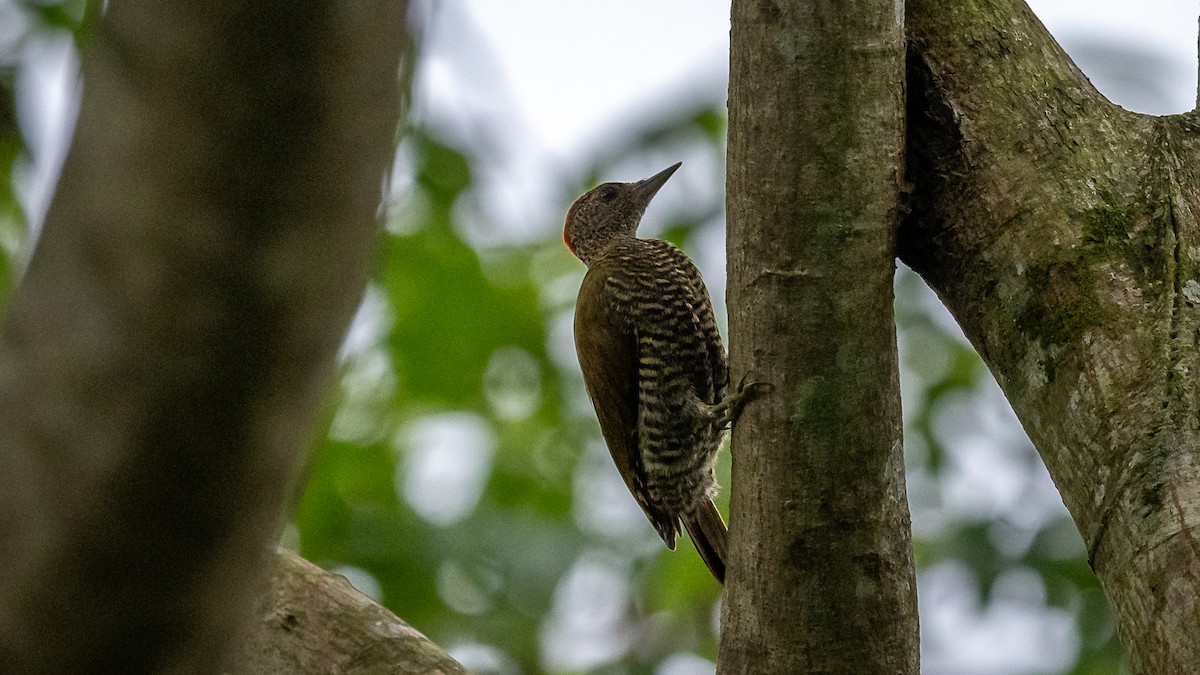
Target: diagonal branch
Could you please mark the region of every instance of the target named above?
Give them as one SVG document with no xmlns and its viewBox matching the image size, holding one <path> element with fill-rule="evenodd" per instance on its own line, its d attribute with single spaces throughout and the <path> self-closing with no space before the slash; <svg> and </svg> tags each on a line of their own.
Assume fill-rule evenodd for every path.
<svg viewBox="0 0 1200 675">
<path fill-rule="evenodd" d="M 307 673 L 320 674 L 334 672 L 346 675 L 387 673 L 458 675 L 467 671 L 439 647 L 393 614 L 354 589 L 345 578 L 325 571 L 288 550 L 278 549 L 274 557 L 270 590 L 260 600 L 255 621 L 226 667 L 229 674 L 263 675 Z"/>
</svg>

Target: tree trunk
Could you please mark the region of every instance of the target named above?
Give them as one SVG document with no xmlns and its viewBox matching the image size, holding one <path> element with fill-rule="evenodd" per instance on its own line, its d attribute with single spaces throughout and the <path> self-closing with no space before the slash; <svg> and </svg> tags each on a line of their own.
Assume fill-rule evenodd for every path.
<svg viewBox="0 0 1200 675">
<path fill-rule="evenodd" d="M 1022 2 L 1015 0 L 909 0 L 909 177 L 916 183 L 912 216 L 899 237 L 900 254 L 940 295 L 993 372 L 1046 463 L 1076 523 L 1115 614 L 1133 671 L 1147 674 L 1200 672 L 1200 531 L 1200 406 L 1200 356 L 1200 241 L 1197 221 L 1200 138 L 1197 113 L 1162 117 L 1133 114 L 1111 104 L 1090 85 Z"/>
<path fill-rule="evenodd" d="M 357 2 L 110 1 L 85 54 L 83 95 L 77 131 L 39 242 L 2 326 L 0 357 L 0 670 L 7 672 L 214 672 L 254 606 L 284 503 L 344 331 L 361 293 L 385 171 L 390 166 L 400 98 L 398 83 L 404 2 L 384 0 Z"/>
<path fill-rule="evenodd" d="M 901 419 L 893 313 L 894 235 L 901 216 L 904 52 L 902 16 L 893 2 L 823 0 L 808 3 L 734 0 L 732 13 L 728 182 L 729 305 L 732 371 L 773 385 L 773 391 L 748 406 L 734 432 L 731 501 L 731 558 L 722 615 L 720 671 L 755 673 L 917 673 L 919 656 L 915 586 L 901 448 Z"/>
</svg>

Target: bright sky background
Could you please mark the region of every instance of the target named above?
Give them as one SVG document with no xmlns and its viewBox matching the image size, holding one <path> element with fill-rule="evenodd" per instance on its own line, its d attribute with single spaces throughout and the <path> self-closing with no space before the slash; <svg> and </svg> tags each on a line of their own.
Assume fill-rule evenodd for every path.
<svg viewBox="0 0 1200 675">
<path fill-rule="evenodd" d="M 721 95 L 726 86 L 729 2 L 721 0 L 610 0 L 601 4 L 568 0 L 413 0 L 429 8 L 427 57 L 420 78 L 416 113 L 440 120 L 455 133 L 490 149 L 491 175 L 485 175 L 484 197 L 506 231 L 531 236 L 542 234 L 545 220 L 563 208 L 545 188 L 547 175 L 579 173 L 586 157 L 655 101 L 678 101 L 679 95 Z M 1196 98 L 1196 0 L 1032 0 L 1029 4 L 1099 88 L 1118 103 L 1141 112 L 1167 114 L 1189 110 Z M 72 109 L 67 90 L 76 64 L 66 54 L 62 44 L 34 43 L 25 50 L 20 85 L 27 110 L 22 119 L 38 159 L 30 209 L 36 217 L 43 212 L 49 185 L 62 154 Z M 1155 59 L 1160 75 L 1154 84 L 1131 81 L 1127 67 L 1131 51 Z M 0 25 L 17 21 L 12 0 L 0 0 Z"/>
<path fill-rule="evenodd" d="M 431 3 L 426 62 L 418 79 L 417 115 L 438 120 L 444 131 L 476 148 L 485 148 L 481 191 L 482 209 L 504 240 L 546 236 L 548 227 L 560 226 L 563 195 L 547 191 L 561 182 L 546 177 L 578 176 L 594 152 L 643 115 L 683 107 L 683 97 L 721 100 L 727 87 L 729 2 L 720 0 L 611 0 L 602 4 L 555 0 L 462 0 Z M 1030 5 L 1102 92 L 1128 108 L 1157 115 L 1191 110 L 1196 92 L 1196 0 L 1034 0 Z M 1151 59 L 1159 75 L 1155 83 L 1138 82 L 1129 67 L 1134 56 Z M 606 177 L 615 180 L 634 180 L 641 174 Z M 665 190 L 659 201 L 671 198 Z"/>
<path fill-rule="evenodd" d="M 519 113 L 524 132 L 532 134 L 539 147 L 560 161 L 606 137 L 616 120 L 648 98 L 677 88 L 680 80 L 712 79 L 719 90 L 725 87 L 728 57 L 729 3 L 721 0 L 626 0 L 592 3 L 551 0 L 500 1 L 496 0 L 465 0 L 465 9 L 447 5 L 444 12 L 467 12 L 495 61 L 489 69 L 499 75 Z M 1114 49 L 1133 47 L 1158 55 L 1168 64 L 1160 83 L 1167 97 L 1144 111 L 1159 114 L 1188 111 L 1195 100 L 1197 3 L 1193 0 L 1034 0 L 1029 4 L 1068 51 L 1098 44 Z M 1085 63 L 1083 70 L 1098 81 L 1115 70 L 1108 63 L 1102 72 L 1091 72 Z"/>
</svg>

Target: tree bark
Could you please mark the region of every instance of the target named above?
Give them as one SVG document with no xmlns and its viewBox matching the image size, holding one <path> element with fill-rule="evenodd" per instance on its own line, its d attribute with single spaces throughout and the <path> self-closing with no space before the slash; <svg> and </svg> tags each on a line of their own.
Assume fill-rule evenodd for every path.
<svg viewBox="0 0 1200 675">
<path fill-rule="evenodd" d="M 774 385 L 771 393 L 748 406 L 734 431 L 731 500 L 731 558 L 723 608 L 719 671 L 754 673 L 917 673 L 919 653 L 915 586 L 901 448 L 901 419 L 893 313 L 894 235 L 901 216 L 904 52 L 902 14 L 892 2 L 734 0 L 732 12 L 729 141 L 727 168 L 730 332 L 732 372 Z"/>
<path fill-rule="evenodd" d="M 1200 244 L 1197 220 L 1200 119 L 1195 112 L 1161 118 L 1135 114 L 1111 104 L 1092 87 L 1023 3 L 1016 0 L 909 0 L 909 178 L 914 181 L 913 212 L 899 239 L 900 254 L 940 295 L 993 372 L 1048 467 L 1079 530 L 1114 612 L 1135 673 L 1200 673 L 1200 531 L 1200 433 L 1197 341 L 1200 337 Z"/>
<path fill-rule="evenodd" d="M 0 346 L 0 666 L 3 672 L 214 672 L 252 611 L 284 503 L 343 334 L 362 291 L 385 171 L 390 166 L 400 98 L 398 84 L 404 2 L 385 0 L 358 2 L 111 1 L 87 48 L 80 122 L 39 242 L 3 324 Z"/>
<path fill-rule="evenodd" d="M 375 673 L 438 674 L 456 675 L 467 671 L 434 643 L 390 612 L 357 591 L 341 576 L 327 572 L 284 549 L 277 549 L 270 591 L 260 598 L 254 622 L 229 664 L 228 675 L 290 675 L 338 673 L 344 675 L 367 675 Z"/>
</svg>

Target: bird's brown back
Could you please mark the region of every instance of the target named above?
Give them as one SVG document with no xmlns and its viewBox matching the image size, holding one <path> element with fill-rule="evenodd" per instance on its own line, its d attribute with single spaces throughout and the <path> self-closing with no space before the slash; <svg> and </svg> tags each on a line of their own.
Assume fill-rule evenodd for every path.
<svg viewBox="0 0 1200 675">
<path fill-rule="evenodd" d="M 583 283 L 576 312 L 576 338 L 581 368 L 609 449 L 624 480 L 670 547 L 679 528 L 679 517 L 692 512 L 708 501 L 715 489 L 712 466 L 722 432 L 698 413 L 695 403 L 715 404 L 728 384 L 728 373 L 708 294 L 693 263 L 680 251 L 666 241 L 629 238 L 606 250 L 591 265 Z"/>
</svg>

